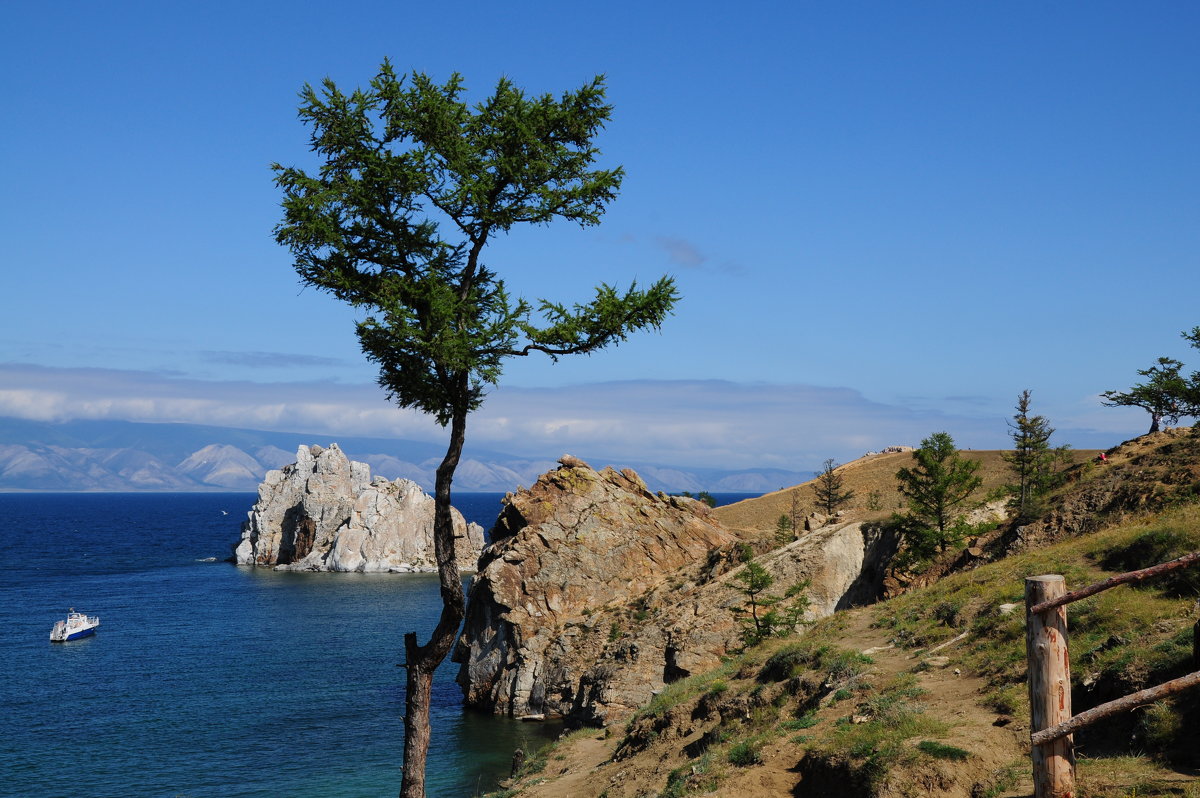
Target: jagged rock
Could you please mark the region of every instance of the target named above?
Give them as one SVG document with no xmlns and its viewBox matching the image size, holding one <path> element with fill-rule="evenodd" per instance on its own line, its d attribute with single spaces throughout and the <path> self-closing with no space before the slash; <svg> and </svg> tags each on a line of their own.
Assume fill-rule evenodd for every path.
<svg viewBox="0 0 1200 798">
<path fill-rule="evenodd" d="M 300 446 L 294 464 L 268 472 L 259 489 L 259 497 L 242 526 L 242 538 L 233 552 L 236 563 L 288 570 L 379 572 L 436 571 L 433 542 L 434 501 L 414 481 L 371 478 L 369 465 L 350 461 L 335 443 L 328 448 Z M 480 525 L 466 523 L 458 511 L 453 510 L 457 562 L 461 570 L 473 571 L 484 541 Z"/>
<path fill-rule="evenodd" d="M 568 455 L 560 468 L 542 475 L 532 487 L 508 496 L 471 588 L 466 624 L 454 656 L 462 665 L 459 676 L 469 705 L 516 716 L 528 714 L 566 715 L 586 704 L 634 708 L 650 698 L 651 689 L 661 688 L 670 633 L 658 627 L 643 629 L 636 640 L 623 638 L 612 626 L 628 603 L 647 594 L 684 566 L 703 563 L 712 549 L 733 544 L 736 538 L 716 522 L 706 504 L 691 499 L 651 493 L 634 471 L 596 470 Z"/>
<path fill-rule="evenodd" d="M 595 470 L 574 462 L 542 476 L 533 487 L 508 496 L 471 588 L 466 623 L 454 655 L 468 706 L 503 714 L 564 716 L 601 726 L 624 719 L 670 682 L 718 665 L 720 658 L 741 645 L 740 614 L 746 597 L 737 587 L 739 538 L 719 524 L 707 506 L 692 499 L 652 494 L 634 471 Z M 779 594 L 797 582 L 809 578 L 810 617 L 823 617 L 844 606 L 875 598 L 880 590 L 882 550 L 895 545 L 874 528 L 845 524 L 823 528 L 755 560 L 775 576 Z"/>
</svg>

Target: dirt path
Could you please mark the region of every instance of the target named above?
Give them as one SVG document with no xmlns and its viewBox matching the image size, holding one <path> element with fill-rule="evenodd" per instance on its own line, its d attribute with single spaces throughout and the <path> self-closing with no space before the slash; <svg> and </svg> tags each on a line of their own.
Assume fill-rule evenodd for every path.
<svg viewBox="0 0 1200 798">
<path fill-rule="evenodd" d="M 1027 725 L 1018 720 L 1007 721 L 978 703 L 984 683 L 956 666 L 955 649 L 961 642 L 933 652 L 948 661 L 936 660 L 933 667 L 922 667 L 922 656 L 888 646 L 888 632 L 869 626 L 878 608 L 848 612 L 840 646 L 869 653 L 874 661 L 870 677 L 882 681 L 906 671 L 917 671 L 918 684 L 927 692 L 921 699 L 927 713 L 952 727 L 946 741 L 971 753 L 967 762 L 929 769 L 929 783 L 918 788 L 922 795 L 968 798 L 972 786 L 1008 768 L 1016 772 L 1026 756 L 1020 741 L 1028 735 Z M 603 730 L 577 734 L 571 741 L 558 747 L 537 779 L 522 786 L 518 795 L 532 798 L 633 798 L 657 795 L 665 786 L 668 774 L 685 763 L 679 751 L 691 738 L 677 738 L 655 745 L 636 757 L 615 763 L 611 758 L 622 733 L 619 726 L 606 737 Z M 716 791 L 704 794 L 737 798 L 805 795 L 797 767 L 805 749 L 785 735 L 762 748 L 762 764 L 746 768 L 726 767 Z M 997 797 L 1031 795 L 1032 787 L 1022 772 L 1013 788 L 997 792 Z M 844 707 L 821 710 L 829 716 L 845 712 Z"/>
</svg>

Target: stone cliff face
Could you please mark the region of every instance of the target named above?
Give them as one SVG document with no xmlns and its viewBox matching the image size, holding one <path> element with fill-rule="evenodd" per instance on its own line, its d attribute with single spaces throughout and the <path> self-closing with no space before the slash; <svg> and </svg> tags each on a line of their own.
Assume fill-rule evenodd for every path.
<svg viewBox="0 0 1200 798">
<path fill-rule="evenodd" d="M 594 470 L 575 458 L 564 457 L 560 468 L 541 477 L 533 487 L 508 497 L 471 589 L 465 627 L 454 654 L 468 705 L 497 713 L 563 715 L 596 725 L 619 721 L 650 700 L 663 685 L 718 664 L 723 655 L 740 644 L 739 613 L 746 599 L 730 582 L 740 567 L 738 537 L 717 522 L 708 507 L 694 500 L 651 493 L 633 471 Z M 873 598 L 879 586 L 871 564 L 883 542 L 854 523 L 822 529 L 756 560 L 776 576 L 779 593 L 797 581 L 810 578 L 811 617 L 825 616 L 861 595 Z"/>
<path fill-rule="evenodd" d="M 296 463 L 268 472 L 259 489 L 259 498 L 242 527 L 242 537 L 233 554 L 237 564 L 276 568 L 283 570 L 385 572 L 436 571 L 433 542 L 434 500 L 409 480 L 372 479 L 367 464 L 350 461 L 335 443 L 328 448 L 300 446 Z M 457 509 L 453 511 L 459 569 L 472 571 L 483 545 L 483 529 L 476 524 L 467 524 Z"/>
</svg>

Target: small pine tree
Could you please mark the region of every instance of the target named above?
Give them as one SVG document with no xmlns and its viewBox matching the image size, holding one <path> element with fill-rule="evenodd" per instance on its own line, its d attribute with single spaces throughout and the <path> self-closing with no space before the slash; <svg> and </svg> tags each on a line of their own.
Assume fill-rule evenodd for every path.
<svg viewBox="0 0 1200 798">
<path fill-rule="evenodd" d="M 1057 484 L 1059 464 L 1067 459 L 1069 447 L 1051 448 L 1049 442 L 1054 430 L 1042 415 L 1030 415 L 1031 391 L 1025 390 L 1019 395 L 1016 407 L 1017 412 L 1009 424 L 1014 447 L 1013 451 L 1002 455 L 1013 473 L 1015 481 L 1004 486 L 1011 497 L 1010 504 L 1018 520 L 1027 520 L 1040 514 L 1043 498 Z"/>
<path fill-rule="evenodd" d="M 772 636 L 785 636 L 793 632 L 798 625 L 805 622 L 804 617 L 812 603 L 805 593 L 810 585 L 810 580 L 803 580 L 790 586 L 782 597 L 767 593 L 775 581 L 774 576 L 758 563 L 748 559 L 744 569 L 735 575 L 733 579 L 742 584 L 734 587 L 747 597 L 747 608 L 741 611 L 749 614 L 743 620 L 742 641 L 748 647 L 755 645 Z"/>
<path fill-rule="evenodd" d="M 775 535 L 777 542 L 784 543 L 790 542 L 795 537 L 793 525 L 789 514 L 783 512 L 777 521 Z"/>
<path fill-rule="evenodd" d="M 743 639 L 747 646 L 756 644 L 769 636 L 770 627 L 773 620 L 770 616 L 770 608 L 779 601 L 765 593 L 774 583 L 774 577 L 758 563 L 751 560 L 746 562 L 745 567 L 733 578 L 742 584 L 738 589 L 746 596 L 750 615 L 743 631 Z"/>
<path fill-rule="evenodd" d="M 817 478 L 815 488 L 818 503 L 825 511 L 827 516 L 832 516 L 842 506 L 854 497 L 855 493 L 851 490 L 844 490 L 844 477 L 836 471 L 838 464 L 831 458 L 824 461 L 822 469 Z"/>
<path fill-rule="evenodd" d="M 896 475 L 900 493 L 908 499 L 909 513 L 897 519 L 901 533 L 910 547 L 924 557 L 943 550 L 963 536 L 963 530 L 955 522 L 958 509 L 983 482 L 976 472 L 981 464 L 979 460 L 962 460 L 951 436 L 943 431 L 921 441 L 921 447 L 913 452 L 914 467 L 900 469 Z"/>
</svg>

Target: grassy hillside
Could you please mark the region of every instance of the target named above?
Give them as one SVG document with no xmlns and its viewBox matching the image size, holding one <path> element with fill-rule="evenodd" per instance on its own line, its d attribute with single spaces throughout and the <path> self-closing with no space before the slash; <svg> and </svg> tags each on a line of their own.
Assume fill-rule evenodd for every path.
<svg viewBox="0 0 1200 798">
<path fill-rule="evenodd" d="M 844 508 L 848 516 L 856 520 L 868 520 L 884 518 L 905 506 L 903 498 L 898 492 L 895 476 L 898 469 L 912 465 L 912 453 L 900 452 L 867 456 L 840 466 L 836 472 L 843 477 L 845 489 L 854 491 L 854 497 Z M 745 532 L 761 533 L 773 530 L 781 514 L 791 512 L 794 494 L 798 499 L 804 516 L 818 508 L 814 480 L 756 498 L 717 508 L 715 513 L 719 520 L 728 527 Z M 979 501 L 1011 479 L 1010 471 L 999 450 L 972 450 L 963 452 L 963 458 L 981 461 L 978 473 L 984 482 L 973 498 Z M 1100 450 L 1076 450 L 1072 455 L 1074 463 L 1081 463 L 1095 458 Z"/>
<path fill-rule="evenodd" d="M 670 684 L 622 729 L 583 729 L 533 760 L 526 776 L 501 794 L 531 798 L 608 798 L 714 796 L 947 796 L 1007 798 L 1031 795 L 1022 583 L 1027 576 L 1058 572 L 1072 589 L 1200 549 L 1200 436 L 1180 431 L 1132 441 L 1112 453 L 1113 467 L 1080 465 L 1047 518 L 1062 519 L 1061 507 L 1093 506 L 1097 520 L 1081 533 L 948 576 L 930 586 L 816 622 L 800 638 L 773 640 L 725 660 L 718 669 Z M 1072 605 L 1068 608 L 1074 712 L 1200 668 L 1193 658 L 1193 627 L 1200 615 L 1200 568 L 1139 586 L 1116 588 Z M 1077 734 L 1079 798 L 1169 796 L 1200 797 L 1200 690 L 1105 720 Z M 724 520 L 746 529 L 769 530 L 791 498 L 783 491 L 727 509 Z M 848 486 L 878 491 L 909 456 L 901 454 L 865 459 L 845 467 Z M 998 453 L 983 453 L 986 480 L 1003 481 Z M 1117 504 L 1092 502 L 1099 489 Z"/>
</svg>

